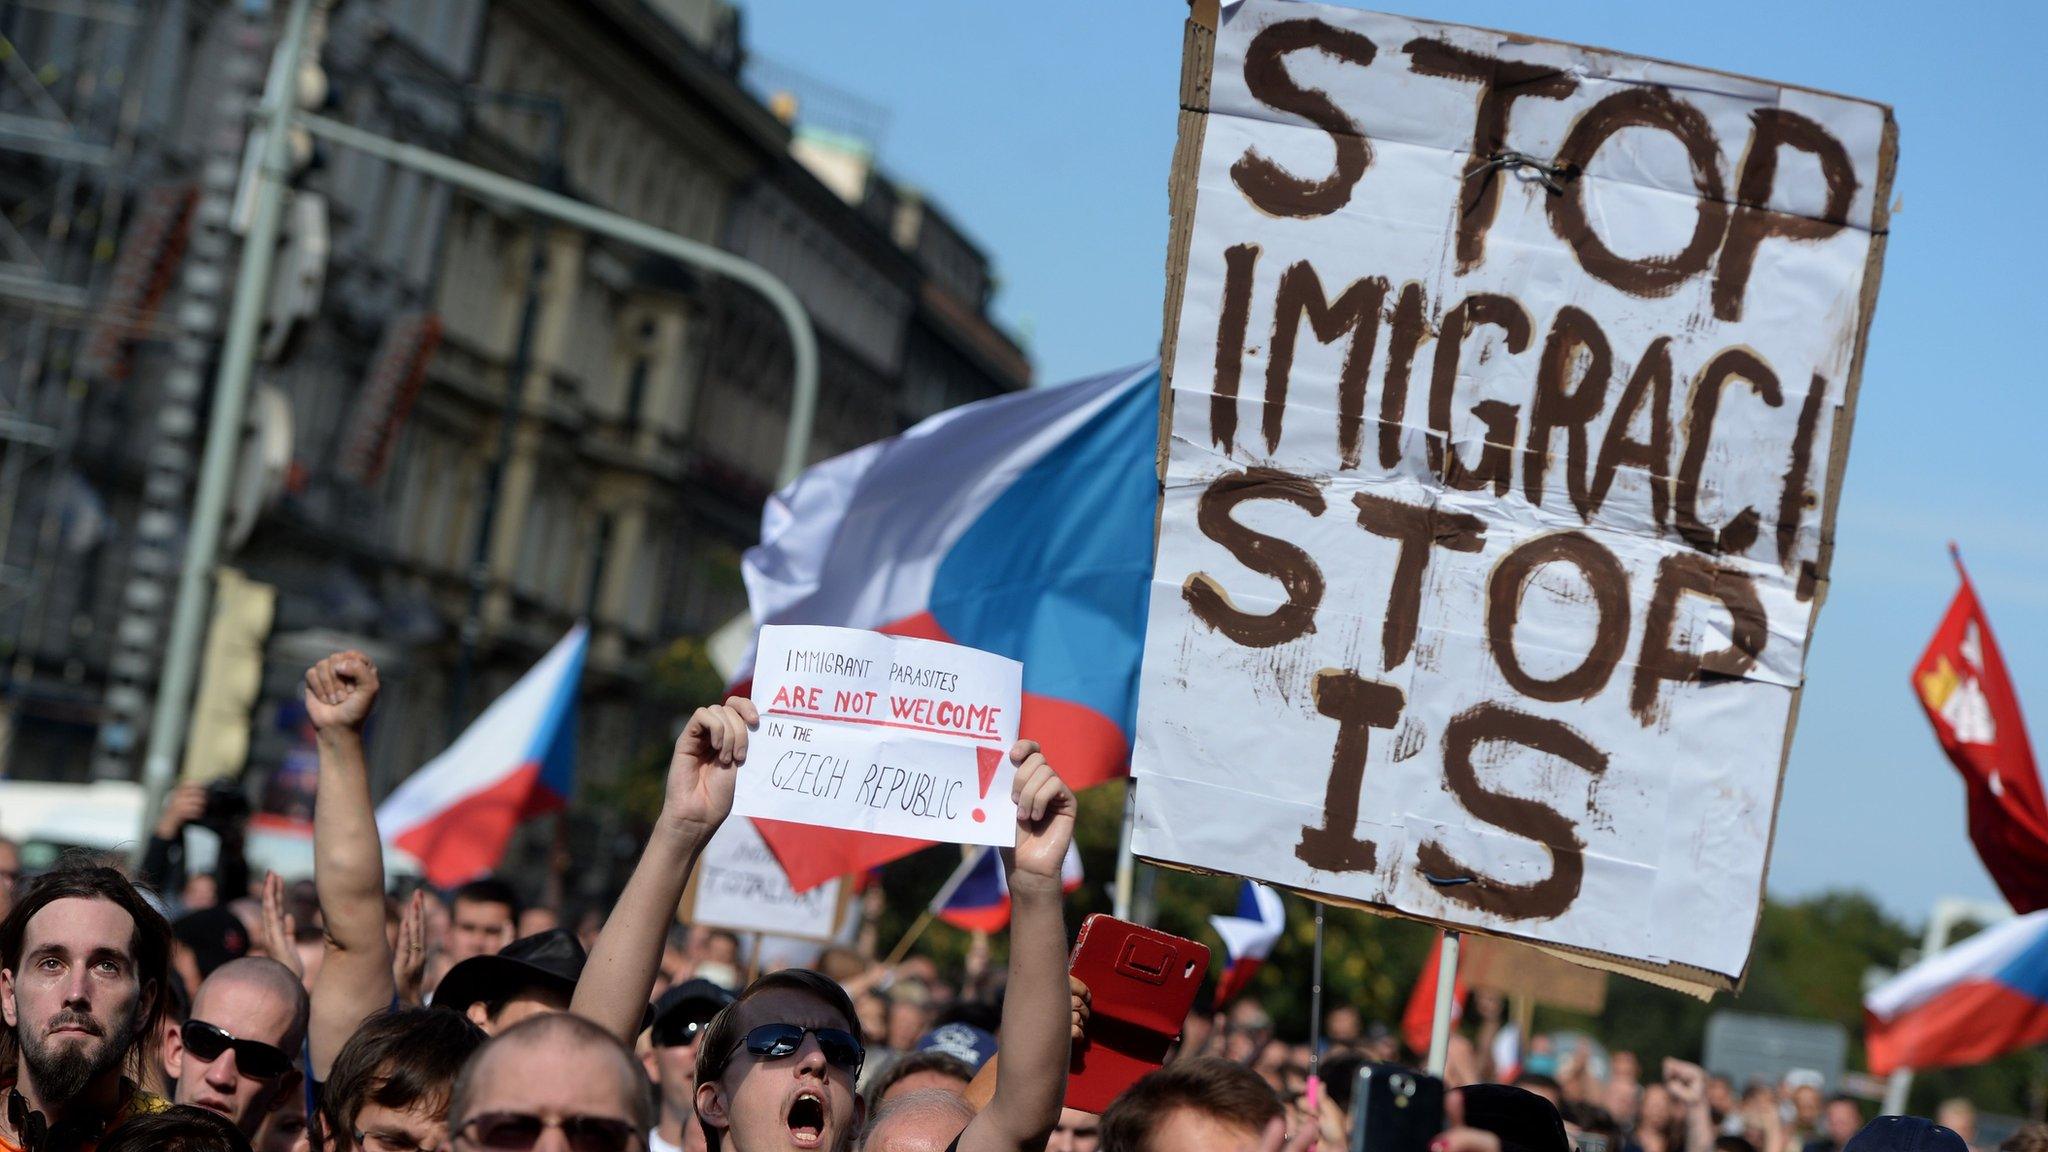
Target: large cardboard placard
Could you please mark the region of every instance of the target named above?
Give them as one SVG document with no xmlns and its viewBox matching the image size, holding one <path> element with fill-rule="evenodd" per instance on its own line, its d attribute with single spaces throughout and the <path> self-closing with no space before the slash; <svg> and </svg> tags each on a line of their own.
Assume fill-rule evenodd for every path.
<svg viewBox="0 0 2048 1152">
<path fill-rule="evenodd" d="M 1811 625 L 1827 585 L 1834 513 L 1882 251 L 1896 130 L 1884 105 L 1565 44 L 1318 5 L 1246 0 L 1221 13 L 1199 1 L 1189 28 L 1173 198 L 1160 530 L 1138 720 L 1136 850 L 1157 862 L 1240 874 L 1333 900 L 1535 942 L 1701 992 L 1738 983 L 1749 956 Z"/>
<path fill-rule="evenodd" d="M 1016 811 L 1010 792 L 1015 770 L 1007 755 L 1017 738 L 1021 707 L 1022 666 L 1016 661 L 959 645 L 840 627 L 770 625 L 760 630 L 752 691 L 761 720 L 749 738 L 748 762 L 736 785 L 734 814 L 947 842 L 1007 846 L 1013 842 Z"/>
<path fill-rule="evenodd" d="M 725 821 L 701 853 L 684 895 L 679 915 L 686 921 L 743 932 L 757 932 L 814 940 L 836 939 L 848 909 L 843 878 L 833 879 L 802 892 L 795 891 L 783 869 L 750 819 L 736 817 Z"/>
</svg>

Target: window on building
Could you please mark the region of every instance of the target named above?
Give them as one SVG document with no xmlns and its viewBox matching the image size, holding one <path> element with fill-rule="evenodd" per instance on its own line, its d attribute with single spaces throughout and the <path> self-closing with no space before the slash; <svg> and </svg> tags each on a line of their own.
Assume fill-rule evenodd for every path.
<svg viewBox="0 0 2048 1152">
<path fill-rule="evenodd" d="M 673 559 L 672 544 L 667 540 L 657 541 L 649 538 L 648 529 L 643 529 L 643 533 L 634 550 L 631 579 L 628 584 L 624 613 L 628 627 L 643 632 L 651 632 L 655 629 L 656 591 L 666 584 Z M 656 511 L 645 523 L 650 526 L 667 522 L 669 516 Z"/>
<path fill-rule="evenodd" d="M 578 499 L 565 494 L 559 501 L 554 524 L 554 542 L 549 551 L 549 565 L 547 575 L 547 592 L 551 603 L 565 609 L 577 608 L 574 586 L 592 549 L 592 527 L 583 514 Z"/>
<path fill-rule="evenodd" d="M 593 620 L 597 618 L 603 594 L 603 588 L 614 535 L 614 520 L 610 513 L 598 516 L 588 554 L 587 574 L 579 608 L 583 616 Z"/>
<path fill-rule="evenodd" d="M 455 468 L 457 453 L 438 436 L 423 438 L 423 455 L 430 465 L 422 470 L 421 477 L 424 494 L 424 514 L 421 518 L 425 534 L 419 541 L 419 552 L 446 565 L 457 553 L 450 539 L 457 534 L 457 486 L 445 481 Z"/>
<path fill-rule="evenodd" d="M 553 501 L 544 494 L 536 494 L 529 502 L 521 528 L 515 571 L 511 574 L 514 587 L 527 596 L 538 596 L 544 592 L 548 553 L 553 551 L 551 538 L 555 519 Z"/>
<path fill-rule="evenodd" d="M 657 328 L 652 319 L 643 319 L 638 326 L 637 339 L 631 347 L 628 372 L 625 387 L 622 418 L 629 427 L 637 426 L 642 419 L 649 377 L 657 350 L 656 343 Z"/>
</svg>

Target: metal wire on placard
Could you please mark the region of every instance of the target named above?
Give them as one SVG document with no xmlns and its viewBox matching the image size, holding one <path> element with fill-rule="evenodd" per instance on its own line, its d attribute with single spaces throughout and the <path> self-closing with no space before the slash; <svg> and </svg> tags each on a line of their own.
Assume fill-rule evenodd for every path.
<svg viewBox="0 0 2048 1152">
<path fill-rule="evenodd" d="M 1468 178 L 1474 178 L 1493 171 L 1503 169 L 1532 172 L 1536 181 L 1540 183 L 1553 195 L 1563 193 L 1562 182 L 1576 178 L 1581 173 L 1576 165 L 1560 165 L 1513 150 L 1504 150 L 1493 153 L 1484 164 L 1474 170 Z"/>
</svg>

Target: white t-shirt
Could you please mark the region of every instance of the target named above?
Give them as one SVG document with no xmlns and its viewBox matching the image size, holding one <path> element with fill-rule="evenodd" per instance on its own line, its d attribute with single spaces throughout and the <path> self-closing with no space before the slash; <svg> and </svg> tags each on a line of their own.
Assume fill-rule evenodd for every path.
<svg viewBox="0 0 2048 1152">
<path fill-rule="evenodd" d="M 648 1152 L 682 1152 L 681 1145 L 670 1143 L 660 1136 L 658 1129 L 649 1132 L 647 1139 Z"/>
</svg>

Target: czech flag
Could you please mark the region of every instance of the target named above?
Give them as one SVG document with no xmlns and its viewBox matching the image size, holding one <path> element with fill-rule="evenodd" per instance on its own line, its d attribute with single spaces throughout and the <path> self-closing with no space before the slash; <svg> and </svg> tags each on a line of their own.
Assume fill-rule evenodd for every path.
<svg viewBox="0 0 2048 1152">
<path fill-rule="evenodd" d="M 430 882 L 445 888 L 462 883 L 497 868 L 514 829 L 525 819 L 566 806 L 573 787 L 576 694 L 587 651 L 587 629 L 579 623 L 522 678 L 492 704 L 447 749 L 404 781 L 375 813 L 384 842 L 419 859 Z"/>
<path fill-rule="evenodd" d="M 818 464 L 770 499 L 763 513 L 762 542 L 745 554 L 742 568 L 756 623 L 837 625 L 954 642 L 1016 659 L 1024 665 L 1021 735 L 1040 743 L 1049 761 L 1077 791 L 1128 771 L 1157 506 L 1158 368 L 1150 365 L 1065 385 L 1012 394 L 942 412 L 904 433 Z M 757 819 L 764 837 L 798 891 L 908 855 L 929 842 Z M 751 679 L 751 654 L 738 673 L 741 691 Z"/>
<path fill-rule="evenodd" d="M 1884 1076 L 1899 1069 L 1963 1066 L 1984 1063 L 2012 1051 L 2048 1042 L 2048 909 L 1993 926 L 1929 958 L 1869 993 L 1866 998 L 1866 1043 L 1870 1072 Z"/>
<path fill-rule="evenodd" d="M 933 901 L 932 912 L 938 919 L 968 931 L 995 932 L 1007 928 L 1011 914 L 1011 901 L 999 849 L 984 846 L 965 859 Z M 1083 875 L 1077 848 L 1071 842 L 1062 865 L 1062 889 L 1069 894 L 1081 887 Z"/>
<path fill-rule="evenodd" d="M 1212 915 L 1209 921 L 1224 943 L 1228 960 L 1214 996 L 1214 1004 L 1219 1010 L 1245 988 L 1269 956 L 1284 929 L 1284 908 L 1279 894 L 1273 889 L 1249 880 L 1242 880 L 1234 915 Z"/>
</svg>

